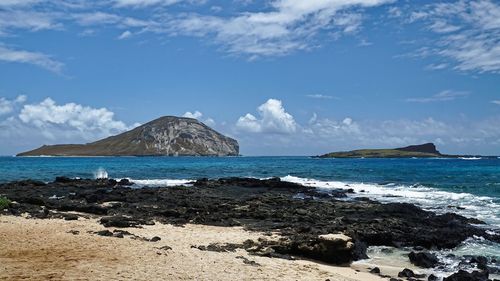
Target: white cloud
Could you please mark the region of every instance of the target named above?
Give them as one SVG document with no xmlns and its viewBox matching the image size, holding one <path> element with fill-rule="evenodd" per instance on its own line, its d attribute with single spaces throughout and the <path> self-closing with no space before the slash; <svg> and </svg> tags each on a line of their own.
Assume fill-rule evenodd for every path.
<svg viewBox="0 0 500 281">
<path fill-rule="evenodd" d="M 197 119 L 201 118 L 204 115 L 200 112 L 198 111 L 192 112 L 194 113 L 187 111 L 189 112 L 184 113 L 183 116 L 183 117 Z"/>
<path fill-rule="evenodd" d="M 464 71 L 489 72 L 500 73 L 500 4 L 498 1 L 484 0 L 473 1 L 459 0 L 451 3 L 437 3 L 423 6 L 419 11 L 413 11 L 408 18 L 408 22 L 412 23 L 417 22 L 423 22 L 429 30 L 433 31 L 436 35 L 437 39 L 431 39 L 432 43 L 432 48 L 428 48 L 427 54 L 419 54 L 425 56 L 440 56 L 448 59 L 454 62 L 450 66 L 457 70 Z"/>
<path fill-rule="evenodd" d="M 1 1 L 0 2 L 0 7 L 7 7 L 24 6 L 31 5 L 35 3 L 40 2 L 40 0 L 3 0 Z"/>
<path fill-rule="evenodd" d="M 334 99 L 334 97 L 329 95 L 317 94 L 309 94 L 311 95 L 306 95 L 306 97 L 316 99 Z"/>
<path fill-rule="evenodd" d="M 133 35 L 132 32 L 131 32 L 128 30 L 125 31 L 117 38 L 121 40 L 126 39 L 132 36 Z"/>
<path fill-rule="evenodd" d="M 27 100 L 26 96 L 18 96 L 17 98 L 9 101 L 10 107 L 3 119 L 0 119 L 0 153 L 15 153 L 37 147 L 43 144 L 82 143 L 93 141 L 131 129 L 139 125 L 138 122 L 129 127 L 123 122 L 115 119 L 114 113 L 105 108 L 94 108 L 73 103 L 58 105 L 56 102 L 49 98 L 37 103 L 24 104 Z M 2 104 L 5 99 L 0 99 L 0 108 L 3 108 Z"/>
<path fill-rule="evenodd" d="M 15 107 L 26 102 L 27 98 L 25 95 L 18 95 L 14 100 L 10 100 L 3 97 L 0 97 L 0 115 L 4 115 L 10 113 L 14 111 Z"/>
<path fill-rule="evenodd" d="M 120 16 L 113 14 L 102 12 L 94 12 L 92 13 L 81 13 L 73 15 L 73 16 L 77 22 L 81 25 L 85 26 L 96 25 L 109 24 L 113 24 L 118 22 L 122 19 Z"/>
<path fill-rule="evenodd" d="M 0 97 L 0 115 L 4 115 L 12 112 L 16 103 L 21 103 L 25 101 L 23 100 L 25 96 L 20 96 L 14 100 L 9 100 L 3 97 Z"/>
<path fill-rule="evenodd" d="M 184 112 L 183 117 L 196 119 L 202 122 L 208 126 L 212 127 L 216 125 L 216 123 L 214 119 L 210 118 L 202 119 L 203 115 L 200 111 L 190 112 L 189 111 L 185 113 Z"/>
<path fill-rule="evenodd" d="M 239 140 L 244 154 L 273 155 L 279 154 L 288 155 L 308 154 L 313 155 L 334 151 L 364 148 L 391 148 L 423 143 L 432 142 L 439 144 L 441 149 L 447 153 L 489 153 L 483 151 L 494 150 L 500 143 L 500 116 L 479 120 L 469 120 L 463 116 L 456 118 L 454 122 L 447 122 L 430 117 L 416 120 L 402 119 L 376 120 L 356 120 L 351 117 L 337 119 L 323 118 L 314 113 L 307 123 L 299 124 L 294 120 L 292 115 L 286 112 L 279 100 L 270 100 L 258 108 L 259 115 L 257 117 L 249 113 L 240 117 L 234 128 L 234 135 Z M 448 94 L 441 94 L 443 99 L 450 98 Z"/>
<path fill-rule="evenodd" d="M 467 92 L 463 92 L 448 90 L 446 90 L 441 92 L 430 97 L 409 98 L 405 100 L 408 102 L 415 102 L 422 103 L 435 102 L 452 101 L 460 98 L 464 98 L 468 96 L 470 94 Z"/>
<path fill-rule="evenodd" d="M 436 64 L 431 64 L 426 67 L 426 69 L 431 70 L 440 70 L 445 69 L 449 67 L 449 64 L 445 63 L 440 63 Z"/>
<path fill-rule="evenodd" d="M 171 5 L 183 1 L 181 0 L 114 0 L 115 4 L 115 6 L 120 7 L 144 7 L 156 5 Z"/>
<path fill-rule="evenodd" d="M 239 130 L 256 133 L 288 134 L 293 133 L 297 130 L 297 125 L 293 116 L 286 112 L 280 100 L 270 99 L 267 102 L 261 105 L 257 108 L 260 118 L 258 119 L 249 113 L 239 118 L 236 124 L 236 126 Z"/>
<path fill-rule="evenodd" d="M 49 130 L 53 127 L 64 128 L 69 131 L 73 130 L 84 134 L 88 134 L 92 137 L 99 136 L 107 136 L 121 132 L 129 129 L 123 122 L 114 120 L 114 113 L 105 108 L 93 108 L 73 103 L 58 105 L 50 97 L 37 104 L 32 104 L 24 105 L 18 117 L 23 123 L 33 125 L 41 130 Z"/>
<path fill-rule="evenodd" d="M 215 120 L 211 118 L 208 118 L 204 120 L 203 123 L 205 123 L 207 126 L 212 127 L 216 125 L 216 124 Z"/>
<path fill-rule="evenodd" d="M 32 10 L 15 10 L 8 9 L 4 10 L 0 10 L 0 33 L 8 33 L 9 30 L 16 29 L 24 29 L 32 31 L 36 31 L 54 29 L 58 29 L 62 26 L 58 23 L 57 23 L 55 18 L 57 17 L 55 13 L 47 12 L 40 12 Z"/>
<path fill-rule="evenodd" d="M 495 104 L 500 105 L 500 100 L 495 100 L 491 101 L 491 103 Z"/>
<path fill-rule="evenodd" d="M 10 62 L 25 63 L 32 64 L 43 68 L 56 73 L 61 73 L 64 66 L 64 64 L 54 59 L 50 56 L 42 53 L 25 51 L 26 50 L 19 50 L 11 49 L 0 44 L 0 61 Z"/>
<path fill-rule="evenodd" d="M 275 0 L 270 3 L 271 10 L 266 12 L 246 12 L 233 17 L 223 17 L 207 16 L 196 14 L 186 14 L 168 22 L 164 31 L 174 35 L 183 35 L 187 34 L 200 37 L 212 37 L 214 41 L 222 45 L 224 50 L 233 54 L 245 54 L 253 58 L 261 56 L 274 56 L 285 55 L 294 51 L 313 48 L 317 45 L 314 41 L 315 36 L 322 31 L 333 31 L 339 34 L 356 32 L 360 27 L 362 20 L 362 15 L 352 10 L 354 8 L 365 8 L 377 6 L 394 1 L 391 0 Z"/>
</svg>

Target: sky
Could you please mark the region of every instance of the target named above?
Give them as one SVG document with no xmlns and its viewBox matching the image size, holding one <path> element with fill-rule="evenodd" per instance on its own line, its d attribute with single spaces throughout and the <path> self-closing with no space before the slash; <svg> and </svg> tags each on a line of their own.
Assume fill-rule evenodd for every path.
<svg viewBox="0 0 500 281">
<path fill-rule="evenodd" d="M 443 153 L 500 155 L 500 2 L 491 0 L 414 1 L 404 0 L 178 0 L 0 0 L 0 155 L 11 155 L 47 144 L 89 142 L 125 131 L 162 116 L 171 115 L 196 118 L 220 132 L 239 140 L 242 155 L 315 155 L 333 151 L 367 148 L 389 148 L 433 141 Z"/>
</svg>

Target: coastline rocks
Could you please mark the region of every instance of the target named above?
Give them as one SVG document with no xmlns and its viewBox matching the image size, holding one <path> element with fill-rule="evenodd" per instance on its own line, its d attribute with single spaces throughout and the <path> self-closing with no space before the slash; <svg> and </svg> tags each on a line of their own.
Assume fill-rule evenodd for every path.
<svg viewBox="0 0 500 281">
<path fill-rule="evenodd" d="M 309 243 L 302 243 L 296 246 L 296 250 L 299 255 L 312 258 L 326 262 L 336 264 L 343 264 L 350 263 L 353 259 L 354 244 L 352 238 L 343 234 L 327 234 L 325 235 L 319 235 L 316 241 Z"/>
<path fill-rule="evenodd" d="M 488 272 L 486 271 L 481 271 L 483 272 L 478 271 L 474 271 L 470 273 L 466 271 L 462 270 L 459 270 L 458 272 L 451 275 L 443 279 L 443 281 L 487 281 L 489 276 Z"/>
<path fill-rule="evenodd" d="M 142 220 L 132 218 L 128 218 L 123 216 L 116 216 L 112 217 L 105 217 L 101 218 L 100 223 L 107 227 L 127 228 L 128 227 L 136 227 L 140 225 L 154 225 L 154 222 L 149 222 Z"/>
<path fill-rule="evenodd" d="M 405 268 L 400 272 L 398 273 L 398 277 L 403 278 L 421 278 L 425 277 L 425 274 L 417 274 L 415 273 L 411 270 L 407 268 Z"/>
<path fill-rule="evenodd" d="M 43 218 L 61 218 L 61 212 L 74 211 L 101 218 L 101 223 L 107 227 L 137 227 L 155 222 L 182 226 L 189 223 L 220 226 L 241 226 L 250 231 L 277 233 L 284 240 L 261 242 L 253 253 L 267 256 L 286 257 L 293 255 L 314 259 L 330 263 L 340 264 L 366 258 L 366 246 L 417 247 L 419 252 L 426 249 L 454 248 L 467 238 L 474 236 L 481 236 L 492 241 L 500 242 L 500 236 L 470 224 L 471 220 L 453 214 L 437 215 L 411 204 L 395 203 L 384 204 L 374 201 L 339 200 L 313 188 L 283 181 L 277 178 L 263 180 L 246 178 L 202 179 L 195 182 L 190 187 L 182 186 L 163 188 L 129 188 L 111 180 L 97 180 L 60 178 L 56 181 L 34 188 L 32 182 L 16 182 L 0 184 L 0 195 L 18 203 L 15 208 L 0 211 L 0 213 L 28 214 L 32 217 Z"/>
<path fill-rule="evenodd" d="M 438 281 L 439 279 L 438 277 L 433 274 L 429 275 L 427 280 L 430 281 Z"/>
<path fill-rule="evenodd" d="M 426 252 L 410 252 L 409 255 L 408 254 L 411 263 L 417 266 L 425 268 L 432 268 L 438 265 L 439 263 L 437 257 L 433 254 Z"/>
<path fill-rule="evenodd" d="M 205 178 L 199 179 L 193 183 L 194 186 L 199 187 L 210 187 L 212 188 L 224 186 L 234 186 L 252 188 L 250 187 L 260 188 L 264 187 L 268 188 L 291 189 L 302 190 L 313 189 L 315 188 L 308 188 L 300 184 L 283 181 L 279 178 L 275 177 L 276 178 L 265 179 L 247 178 L 229 177 L 231 178 L 209 179 Z"/>
</svg>

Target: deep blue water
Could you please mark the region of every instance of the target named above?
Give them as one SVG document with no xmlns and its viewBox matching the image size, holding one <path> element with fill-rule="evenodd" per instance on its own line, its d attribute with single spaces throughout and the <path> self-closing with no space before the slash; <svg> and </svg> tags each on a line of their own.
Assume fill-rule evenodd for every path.
<svg viewBox="0 0 500 281">
<path fill-rule="evenodd" d="M 322 189 L 335 188 L 353 188 L 364 195 L 370 195 L 382 201 L 401 201 L 415 203 L 427 209 L 446 211 L 447 206 L 458 206 L 467 208 L 460 213 L 481 218 L 500 227 L 500 159 L 465 160 L 461 159 L 322 159 L 303 157 L 126 157 L 0 157 L 0 182 L 24 179 L 33 179 L 49 181 L 58 176 L 93 178 L 99 169 L 105 170 L 111 178 L 130 178 L 144 185 L 173 185 L 167 179 L 193 180 L 201 177 L 216 178 L 233 176 L 262 178 L 269 177 L 284 177 L 288 180 L 312 185 Z"/>
<path fill-rule="evenodd" d="M 360 182 L 381 184 L 390 183 L 409 185 L 418 184 L 454 192 L 466 192 L 478 195 L 500 197 L 500 159 L 467 160 L 457 159 L 319 159 L 304 157 L 228 157 L 214 158 L 192 157 L 98 157 L 88 158 L 72 157 L 68 158 L 50 157 L 0 157 L 0 182 L 24 179 L 52 180 L 57 176 L 92 178 L 99 168 L 105 169 L 111 178 L 154 179 L 195 179 L 203 177 L 214 178 L 234 176 L 261 177 L 283 177 L 289 175 L 297 177 L 328 181 Z"/>
</svg>

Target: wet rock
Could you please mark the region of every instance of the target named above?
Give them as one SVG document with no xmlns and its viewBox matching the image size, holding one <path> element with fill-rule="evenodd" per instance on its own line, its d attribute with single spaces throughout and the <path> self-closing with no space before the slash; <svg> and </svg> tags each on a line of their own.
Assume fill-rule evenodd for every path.
<svg viewBox="0 0 500 281">
<path fill-rule="evenodd" d="M 477 264 L 477 268 L 482 270 L 486 270 L 488 269 L 487 262 L 488 264 L 488 260 L 486 257 L 482 256 L 475 256 L 470 259 L 470 263 L 474 263 Z"/>
<path fill-rule="evenodd" d="M 246 178 L 242 178 L 233 177 L 229 178 L 223 178 L 215 180 L 210 180 L 205 178 L 197 180 L 194 184 L 194 186 L 214 187 L 225 186 L 253 187 L 265 187 L 270 188 L 291 189 L 300 190 L 315 189 L 313 188 L 309 188 L 299 184 L 283 181 L 279 178 L 264 179 Z"/>
<path fill-rule="evenodd" d="M 369 272 L 373 274 L 380 274 L 381 270 L 380 272 L 380 268 L 376 267 L 374 268 L 372 268 Z"/>
<path fill-rule="evenodd" d="M 430 275 L 429 275 L 427 280 L 430 281 L 438 281 L 439 279 L 438 277 L 432 274 Z"/>
<path fill-rule="evenodd" d="M 121 179 L 118 183 L 118 185 L 125 186 L 129 186 L 133 184 L 129 179 Z"/>
<path fill-rule="evenodd" d="M 57 177 L 56 176 L 54 183 L 70 183 L 74 181 L 74 180 L 67 177 L 61 176 Z"/>
<path fill-rule="evenodd" d="M 487 281 L 489 276 L 488 272 L 486 271 L 481 272 L 479 271 L 474 271 L 470 273 L 466 271 L 463 270 L 459 270 L 459 271 L 443 279 L 443 281 Z"/>
<path fill-rule="evenodd" d="M 415 273 L 411 270 L 407 268 L 406 268 L 402 271 L 398 273 L 398 277 L 403 278 L 421 278 L 425 277 L 425 274 L 417 274 Z"/>
<path fill-rule="evenodd" d="M 425 268 L 432 268 L 436 267 L 439 263 L 438 259 L 435 255 L 428 252 L 413 252 L 413 251 L 408 254 L 411 263 L 417 266 Z"/>
</svg>

